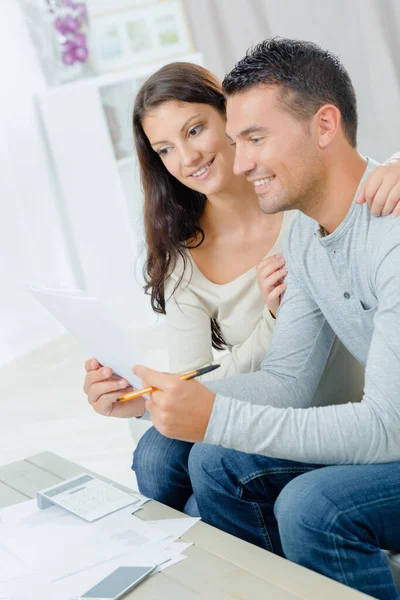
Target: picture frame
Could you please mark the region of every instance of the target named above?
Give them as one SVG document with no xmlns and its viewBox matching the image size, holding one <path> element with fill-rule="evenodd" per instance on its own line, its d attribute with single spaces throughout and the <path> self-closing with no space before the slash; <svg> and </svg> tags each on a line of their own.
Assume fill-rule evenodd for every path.
<svg viewBox="0 0 400 600">
<path fill-rule="evenodd" d="M 158 60 L 190 53 L 193 49 L 193 44 L 182 0 L 161 0 L 143 5 L 137 5 L 127 8 L 105 12 L 92 16 L 90 24 L 91 30 L 91 54 L 92 66 L 97 73 L 104 73 L 150 63 Z"/>
</svg>

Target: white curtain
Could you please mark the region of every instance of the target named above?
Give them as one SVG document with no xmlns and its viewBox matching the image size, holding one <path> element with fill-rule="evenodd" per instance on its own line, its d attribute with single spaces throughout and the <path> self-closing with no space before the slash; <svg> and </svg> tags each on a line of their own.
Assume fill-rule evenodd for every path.
<svg viewBox="0 0 400 600">
<path fill-rule="evenodd" d="M 350 74 L 357 93 L 359 113 L 359 130 L 358 143 L 360 152 L 381 161 L 400 148 L 400 0 L 201 0 L 184 0 L 196 47 L 203 53 L 207 67 L 221 77 L 244 55 L 247 48 L 268 37 L 281 36 L 313 41 L 337 54 Z"/>
</svg>

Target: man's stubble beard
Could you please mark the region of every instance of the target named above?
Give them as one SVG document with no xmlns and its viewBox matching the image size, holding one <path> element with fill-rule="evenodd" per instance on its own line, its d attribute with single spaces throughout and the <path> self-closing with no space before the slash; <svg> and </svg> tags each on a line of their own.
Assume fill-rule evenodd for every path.
<svg viewBox="0 0 400 600">
<path fill-rule="evenodd" d="M 305 174 L 299 186 L 290 193 L 284 190 L 280 196 L 263 200 L 262 195 L 258 197 L 260 210 L 266 214 L 273 214 L 290 210 L 298 210 L 307 214 L 313 211 L 323 198 L 326 179 L 321 163 L 318 161 L 309 159 L 303 166 L 303 172 Z"/>
</svg>

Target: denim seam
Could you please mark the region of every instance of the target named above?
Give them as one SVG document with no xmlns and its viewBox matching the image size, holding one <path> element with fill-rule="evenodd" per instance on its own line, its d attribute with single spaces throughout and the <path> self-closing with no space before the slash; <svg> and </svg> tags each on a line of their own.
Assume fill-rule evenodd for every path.
<svg viewBox="0 0 400 600">
<path fill-rule="evenodd" d="M 264 538 L 264 542 L 265 549 L 271 552 L 274 552 L 274 548 L 266 525 L 262 515 L 262 512 L 257 502 L 250 501 L 255 514 L 258 526 L 262 533 L 262 537 Z M 236 497 L 242 499 L 243 486 L 239 485 L 236 489 Z"/>
<path fill-rule="evenodd" d="M 334 536 L 334 545 L 336 557 L 342 574 L 343 582 L 347 585 L 349 585 L 343 569 L 339 551 L 336 542 L 336 535 L 331 531 L 334 525 L 340 517 L 347 514 L 368 506 L 379 503 L 380 504 L 382 503 L 382 499 L 375 499 L 377 500 L 372 500 L 347 509 L 346 510 L 342 510 L 336 514 L 327 528 L 327 532 Z M 385 499 L 385 501 L 389 501 L 398 497 L 397 494 Z M 337 507 L 337 505 L 329 499 L 328 500 Z"/>
<path fill-rule="evenodd" d="M 302 474 L 311 471 L 315 470 L 315 467 L 309 467 L 295 468 L 297 467 L 286 468 L 276 468 L 258 471 L 251 474 L 239 480 L 242 485 L 246 485 L 251 481 L 259 477 L 266 475 L 282 474 L 297 473 Z"/>
<path fill-rule="evenodd" d="M 256 502 L 251 502 L 257 519 L 259 529 L 261 530 L 265 541 L 265 549 L 271 551 L 269 552 L 274 552 L 274 548 L 269 533 L 262 515 L 262 512 L 259 506 Z"/>
</svg>

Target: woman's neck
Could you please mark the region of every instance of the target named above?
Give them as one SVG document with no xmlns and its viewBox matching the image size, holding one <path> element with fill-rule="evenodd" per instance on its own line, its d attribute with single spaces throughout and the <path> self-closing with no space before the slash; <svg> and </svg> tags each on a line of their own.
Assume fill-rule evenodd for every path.
<svg viewBox="0 0 400 600">
<path fill-rule="evenodd" d="M 258 198 L 254 191 L 253 186 L 243 178 L 236 177 L 235 185 L 229 189 L 223 190 L 219 193 L 208 197 L 200 223 L 208 238 L 213 237 L 218 237 L 222 232 L 225 234 L 230 231 L 248 230 L 249 226 L 259 223 L 260 219 L 265 218 L 259 207 Z"/>
</svg>

